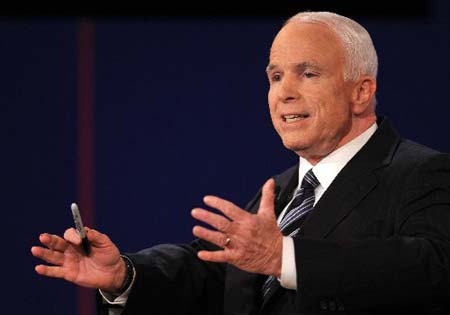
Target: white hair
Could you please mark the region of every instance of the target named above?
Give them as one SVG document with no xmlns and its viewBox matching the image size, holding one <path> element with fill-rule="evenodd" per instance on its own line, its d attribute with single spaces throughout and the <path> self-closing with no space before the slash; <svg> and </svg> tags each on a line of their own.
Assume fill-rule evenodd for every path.
<svg viewBox="0 0 450 315">
<path fill-rule="evenodd" d="M 301 12 L 288 19 L 285 25 L 292 22 L 297 22 L 318 23 L 326 26 L 340 38 L 344 47 L 345 53 L 345 62 L 344 79 L 354 81 L 358 80 L 361 75 L 368 75 L 372 77 L 376 80 L 378 67 L 378 60 L 376 51 L 371 38 L 369 34 L 365 28 L 356 22 L 346 17 L 330 12 Z"/>
</svg>

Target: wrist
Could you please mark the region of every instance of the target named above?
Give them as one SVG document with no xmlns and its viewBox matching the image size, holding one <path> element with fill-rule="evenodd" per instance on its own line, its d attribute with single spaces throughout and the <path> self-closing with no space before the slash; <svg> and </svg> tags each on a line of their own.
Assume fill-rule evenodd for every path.
<svg viewBox="0 0 450 315">
<path fill-rule="evenodd" d="M 272 275 L 279 279 L 281 276 L 282 270 L 282 266 L 283 246 L 283 238 L 282 236 L 278 238 L 277 238 L 275 242 L 274 247 L 272 247 L 276 249 L 273 256 L 271 260 L 272 262 L 272 271 L 271 275 Z"/>
<path fill-rule="evenodd" d="M 275 272 L 276 270 L 276 276 L 278 279 L 281 278 L 282 270 L 282 258 L 283 254 L 282 247 L 282 240 L 279 244 L 279 247 L 280 249 L 277 256 L 276 263 Z"/>
<path fill-rule="evenodd" d="M 134 276 L 134 266 L 131 260 L 131 259 L 124 255 L 120 255 L 122 261 L 121 264 L 122 268 L 121 266 L 119 273 L 119 280 L 116 286 L 115 287 L 114 293 L 120 295 L 126 291 L 130 286 L 133 280 Z"/>
</svg>

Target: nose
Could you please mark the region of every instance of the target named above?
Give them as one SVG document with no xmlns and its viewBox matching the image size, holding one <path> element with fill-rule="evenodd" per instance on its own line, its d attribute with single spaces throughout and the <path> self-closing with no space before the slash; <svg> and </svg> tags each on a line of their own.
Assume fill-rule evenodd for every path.
<svg viewBox="0 0 450 315">
<path fill-rule="evenodd" d="M 300 94 L 297 80 L 289 75 L 285 75 L 280 83 L 279 93 L 278 96 L 280 100 L 281 101 L 287 103 L 297 100 L 300 96 Z"/>
</svg>

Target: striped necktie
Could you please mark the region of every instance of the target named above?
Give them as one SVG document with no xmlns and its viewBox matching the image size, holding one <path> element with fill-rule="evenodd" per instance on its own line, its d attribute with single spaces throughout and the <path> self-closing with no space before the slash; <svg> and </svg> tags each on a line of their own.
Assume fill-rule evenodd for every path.
<svg viewBox="0 0 450 315">
<path fill-rule="evenodd" d="M 301 224 L 306 217 L 307 214 L 313 209 L 315 198 L 314 189 L 320 184 L 313 172 L 311 168 L 305 175 L 302 181 L 300 188 L 297 188 L 295 192 L 294 197 L 281 221 L 279 223 L 279 227 L 283 235 L 292 237 L 299 233 Z M 265 297 L 269 291 L 273 288 L 272 283 L 274 283 L 275 277 L 270 275 L 266 280 L 262 287 L 263 298 Z"/>
</svg>

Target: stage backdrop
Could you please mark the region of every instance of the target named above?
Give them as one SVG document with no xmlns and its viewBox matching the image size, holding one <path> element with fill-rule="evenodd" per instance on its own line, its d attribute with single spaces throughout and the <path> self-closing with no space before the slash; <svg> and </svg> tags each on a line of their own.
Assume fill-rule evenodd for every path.
<svg viewBox="0 0 450 315">
<path fill-rule="evenodd" d="M 296 162 L 297 157 L 284 149 L 270 122 L 267 103 L 268 82 L 265 73 L 271 41 L 283 22 L 281 17 L 127 17 L 30 17 L 0 18 L 0 89 L 2 141 L 3 224 L 2 231 L 3 314 L 43 314 L 92 315 L 89 297 L 94 291 L 80 291 L 65 281 L 44 278 L 35 274 L 33 266 L 39 262 L 30 255 L 30 247 L 37 244 L 40 232 L 61 233 L 73 224 L 69 207 L 72 202 L 78 202 L 88 224 L 110 235 L 123 252 L 130 252 L 161 243 L 188 242 L 193 239 L 191 230 L 195 222 L 190 216 L 191 208 L 202 205 L 202 195 L 215 193 L 243 207 L 265 180 Z M 422 17 L 403 18 L 357 15 L 351 16 L 366 26 L 372 35 L 379 54 L 378 112 L 389 117 L 402 135 L 445 152 L 450 152 L 449 126 L 450 36 L 448 4 L 444 0 L 433 2 L 430 12 Z"/>
</svg>

